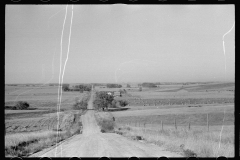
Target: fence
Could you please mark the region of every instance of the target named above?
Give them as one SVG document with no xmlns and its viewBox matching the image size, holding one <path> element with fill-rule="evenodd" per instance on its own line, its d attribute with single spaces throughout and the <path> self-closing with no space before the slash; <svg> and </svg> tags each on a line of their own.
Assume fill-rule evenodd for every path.
<svg viewBox="0 0 240 160">
<path fill-rule="evenodd" d="M 208 131 L 210 130 L 210 125 L 214 126 L 228 125 L 234 124 L 234 117 L 234 113 L 226 113 L 228 114 L 222 113 L 215 114 L 213 113 L 205 113 L 205 116 L 203 117 L 194 117 L 195 119 L 194 121 L 192 117 L 191 119 L 191 116 L 183 118 L 176 117 L 172 117 L 164 120 L 163 118 L 159 118 L 158 121 L 150 119 L 142 120 L 144 119 L 136 120 L 138 119 L 127 120 L 126 117 L 124 121 L 119 121 L 117 117 L 116 119 L 117 123 L 123 124 L 134 127 L 138 127 L 159 129 L 163 130 L 170 127 L 174 128 L 177 130 L 182 127 L 184 127 L 188 129 L 189 130 L 193 129 L 193 127 L 198 126 L 200 126 L 204 128 Z M 222 120 L 225 118 L 225 121 Z M 227 122 L 226 120 L 227 118 Z"/>
</svg>

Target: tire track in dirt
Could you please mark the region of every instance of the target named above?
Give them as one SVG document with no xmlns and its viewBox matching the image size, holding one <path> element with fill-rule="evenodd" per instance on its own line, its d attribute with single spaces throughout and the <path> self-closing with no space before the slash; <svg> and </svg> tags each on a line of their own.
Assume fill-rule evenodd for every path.
<svg viewBox="0 0 240 160">
<path fill-rule="evenodd" d="M 66 141 L 58 146 L 57 151 L 56 157 L 103 157 L 130 157 L 134 156 L 139 157 L 159 157 L 163 156 L 170 157 L 181 157 L 181 155 L 167 151 L 163 151 L 164 149 L 158 146 L 149 144 L 127 139 L 127 138 L 117 134 L 113 133 L 101 133 L 94 116 L 95 110 L 88 110 L 81 118 L 83 126 L 83 133 L 72 138 Z M 51 150 L 44 153 L 31 155 L 30 157 L 55 157 L 56 148 L 51 149 Z M 93 102 L 93 94 L 92 94 L 88 105 L 88 109 L 93 109 L 92 100 Z M 62 150 L 59 148 L 62 147 Z"/>
</svg>

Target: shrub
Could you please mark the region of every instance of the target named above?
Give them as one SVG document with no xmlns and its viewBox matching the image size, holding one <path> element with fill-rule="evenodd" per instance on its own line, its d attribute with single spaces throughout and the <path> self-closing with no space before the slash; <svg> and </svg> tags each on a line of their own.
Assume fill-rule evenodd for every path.
<svg viewBox="0 0 240 160">
<path fill-rule="evenodd" d="M 98 125 L 100 128 L 102 133 L 114 132 L 115 124 L 114 118 L 111 113 L 107 112 L 97 112 L 99 113 L 95 113 L 94 115 Z"/>
<path fill-rule="evenodd" d="M 113 108 L 117 108 L 117 101 L 115 100 L 113 100 L 111 106 Z"/>
<path fill-rule="evenodd" d="M 127 106 L 128 105 L 128 101 L 124 100 L 119 100 L 119 103 L 121 107 Z"/>
<path fill-rule="evenodd" d="M 74 111 L 75 110 L 79 110 L 84 109 L 82 110 L 87 109 L 88 103 L 86 101 L 82 100 L 80 102 L 76 102 L 73 106 Z"/>
<path fill-rule="evenodd" d="M 64 91 L 68 91 L 69 89 L 69 84 L 62 84 L 62 90 Z"/>
<path fill-rule="evenodd" d="M 112 121 L 107 120 L 103 119 L 101 122 L 100 120 L 98 124 L 100 125 L 101 129 L 101 130 L 103 133 L 113 131 L 114 129 L 115 123 Z"/>
<path fill-rule="evenodd" d="M 20 110 L 28 109 L 29 108 L 29 104 L 25 101 L 18 101 L 14 107 L 13 108 L 13 109 Z"/>
<path fill-rule="evenodd" d="M 75 104 L 73 105 L 73 109 L 76 110 L 86 110 L 88 105 L 88 102 L 90 98 L 90 94 L 86 95 L 85 97 L 83 97 L 81 101 L 80 101 L 76 99 L 75 100 Z"/>
</svg>

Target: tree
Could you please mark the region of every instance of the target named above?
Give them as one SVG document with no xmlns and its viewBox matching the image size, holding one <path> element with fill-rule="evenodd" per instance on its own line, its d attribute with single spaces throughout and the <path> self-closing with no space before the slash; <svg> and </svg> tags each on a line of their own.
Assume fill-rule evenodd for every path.
<svg viewBox="0 0 240 160">
<path fill-rule="evenodd" d="M 105 108 L 108 109 L 109 105 L 112 105 L 112 102 L 114 99 L 113 95 L 109 95 L 107 92 L 101 91 L 100 92 L 96 92 L 96 97 L 93 103 L 94 103 L 94 107 L 98 109 L 102 108 L 100 109 L 104 110 Z"/>
<path fill-rule="evenodd" d="M 69 84 L 62 84 L 62 90 L 64 91 L 68 91 L 69 89 Z"/>
<path fill-rule="evenodd" d="M 91 86 L 89 85 L 76 85 L 78 86 L 74 86 L 82 93 L 84 92 L 82 91 L 91 91 Z"/>
<path fill-rule="evenodd" d="M 139 91 L 142 91 L 142 87 L 139 87 Z"/>
<path fill-rule="evenodd" d="M 127 88 L 131 88 L 132 87 L 128 84 L 127 83 Z"/>
<path fill-rule="evenodd" d="M 123 107 L 128 105 L 128 101 L 124 100 L 119 100 L 118 103 L 119 101 L 119 105 Z"/>
</svg>

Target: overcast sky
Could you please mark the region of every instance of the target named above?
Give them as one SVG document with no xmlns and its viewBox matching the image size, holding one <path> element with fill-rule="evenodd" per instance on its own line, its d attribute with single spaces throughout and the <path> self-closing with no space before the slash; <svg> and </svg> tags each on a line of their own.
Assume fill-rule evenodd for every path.
<svg viewBox="0 0 240 160">
<path fill-rule="evenodd" d="M 235 19 L 235 9 L 234 5 L 129 5 L 117 4 L 115 5 L 74 5 L 68 58 L 64 74 L 64 83 L 88 83 L 97 82 L 101 83 L 118 82 L 173 82 L 196 81 L 234 81 L 235 73 L 235 24 L 232 29 Z M 66 10 L 66 5 L 7 5 L 6 10 L 5 33 L 6 37 L 5 42 L 5 83 L 57 83 L 59 78 L 60 68 L 61 38 Z M 62 40 L 62 71 L 67 56 L 71 17 L 72 6 L 68 5 Z M 225 50 L 225 57 L 223 46 L 223 35 L 227 33 L 224 38 Z M 226 74 L 225 71 L 225 59 L 226 61 Z"/>
</svg>

